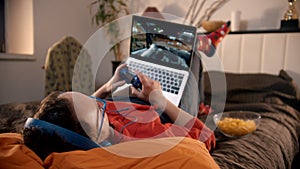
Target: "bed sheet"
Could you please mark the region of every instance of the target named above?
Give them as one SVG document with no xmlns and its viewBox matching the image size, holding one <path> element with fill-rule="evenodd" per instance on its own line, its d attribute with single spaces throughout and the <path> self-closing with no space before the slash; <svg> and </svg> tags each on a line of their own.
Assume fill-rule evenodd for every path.
<svg viewBox="0 0 300 169">
<path fill-rule="evenodd" d="M 282 70 L 278 75 L 260 74 L 243 74 L 225 73 L 227 94 L 225 107 L 225 111 L 234 111 L 238 110 L 245 111 L 253 111 L 259 113 L 262 117 L 258 129 L 252 134 L 236 139 L 232 139 L 221 136 L 218 139 L 216 149 L 211 153 L 213 157 L 222 169 L 232 169 L 237 168 L 241 169 L 258 168 L 266 168 L 270 169 L 279 168 L 281 169 L 286 168 L 296 167 L 296 159 L 293 165 L 293 160 L 299 149 L 299 143 L 298 141 L 300 129 L 300 97 L 299 90 L 296 85 L 286 72 Z M 209 81 L 209 76 L 220 76 L 220 72 L 211 72 L 204 75 L 205 86 L 204 87 L 206 104 L 210 104 L 212 93 Z M 221 111 L 221 102 L 214 107 L 215 112 Z M 217 89 L 216 96 L 223 91 Z"/>
</svg>

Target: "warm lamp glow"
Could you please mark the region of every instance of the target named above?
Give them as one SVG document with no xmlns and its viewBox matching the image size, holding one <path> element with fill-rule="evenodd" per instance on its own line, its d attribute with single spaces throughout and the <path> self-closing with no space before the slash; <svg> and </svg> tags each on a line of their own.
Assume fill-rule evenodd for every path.
<svg viewBox="0 0 300 169">
<path fill-rule="evenodd" d="M 33 0 L 6 0 L 5 3 L 5 23 L 6 21 L 5 28 L 6 32 L 5 35 L 6 43 L 5 41 L 6 47 L 6 53 L 10 53 L 27 54 L 31 55 L 34 53 L 33 30 Z"/>
</svg>

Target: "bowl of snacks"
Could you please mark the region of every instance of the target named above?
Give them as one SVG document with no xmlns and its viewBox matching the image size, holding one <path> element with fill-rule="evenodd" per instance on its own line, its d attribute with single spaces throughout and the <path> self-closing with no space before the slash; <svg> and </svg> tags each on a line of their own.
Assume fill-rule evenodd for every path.
<svg viewBox="0 0 300 169">
<path fill-rule="evenodd" d="M 253 112 L 249 111 L 229 111 L 231 112 L 226 112 L 213 115 L 213 119 L 220 132 L 224 135 L 228 137 L 238 137 L 247 135 L 255 131 L 257 128 L 259 124 L 261 117 L 258 113 Z"/>
</svg>

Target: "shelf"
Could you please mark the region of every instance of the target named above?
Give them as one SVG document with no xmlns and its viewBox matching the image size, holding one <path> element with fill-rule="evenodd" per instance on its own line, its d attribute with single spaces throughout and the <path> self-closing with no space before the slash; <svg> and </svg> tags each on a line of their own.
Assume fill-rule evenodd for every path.
<svg viewBox="0 0 300 169">
<path fill-rule="evenodd" d="M 274 30 L 247 30 L 241 31 L 229 32 L 229 34 L 253 34 L 268 33 L 293 33 L 300 32 L 300 29 L 278 29 Z"/>
</svg>

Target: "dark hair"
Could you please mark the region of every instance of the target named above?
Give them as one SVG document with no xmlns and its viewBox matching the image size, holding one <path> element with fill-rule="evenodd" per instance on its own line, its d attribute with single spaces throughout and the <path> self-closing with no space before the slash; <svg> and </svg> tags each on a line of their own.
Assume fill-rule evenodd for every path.
<svg viewBox="0 0 300 169">
<path fill-rule="evenodd" d="M 34 118 L 48 122 L 70 130 L 89 138 L 81 126 L 78 120 L 76 114 L 71 110 L 73 110 L 72 106 L 68 100 L 63 98 L 58 97 L 62 92 L 53 92 L 43 99 L 36 114 L 35 113 Z M 35 127 L 30 127 L 24 129 L 22 133 L 23 134 L 24 144 L 35 152 L 40 158 L 44 160 L 47 156 L 53 152 L 64 152 L 69 151 L 81 149 L 74 146 L 67 142 L 57 135 L 44 132 L 41 128 Z"/>
</svg>

